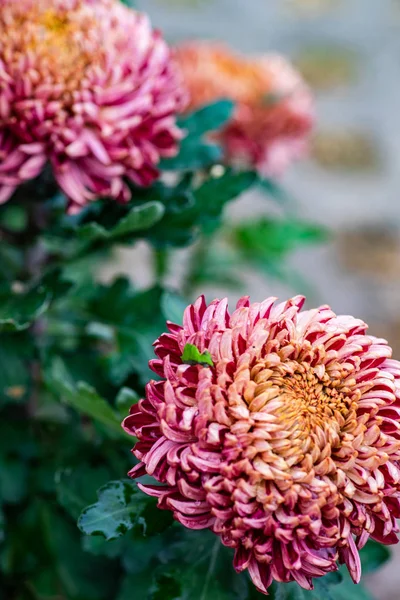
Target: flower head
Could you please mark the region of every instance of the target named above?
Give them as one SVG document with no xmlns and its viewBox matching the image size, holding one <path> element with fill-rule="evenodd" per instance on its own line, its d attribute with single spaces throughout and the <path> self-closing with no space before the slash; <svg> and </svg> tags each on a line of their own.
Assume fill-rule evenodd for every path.
<svg viewBox="0 0 400 600">
<path fill-rule="evenodd" d="M 124 179 L 141 186 L 150 184 L 158 175 L 156 166 L 160 158 L 174 155 L 180 133 L 175 124 L 175 114 L 183 108 L 185 99 L 181 81 L 166 44 L 158 32 L 152 30 L 147 17 L 132 10 L 115 0 L 0 0 L 0 202 L 6 202 L 19 184 L 40 174 L 46 162 L 51 162 L 55 177 L 69 199 L 73 211 L 100 196 L 110 196 L 119 201 L 127 201 L 131 195 Z"/>
<path fill-rule="evenodd" d="M 159 508 L 172 510 L 177 521 L 192 529 L 210 528 L 226 545 L 235 549 L 234 565 L 237 571 L 248 570 L 257 588 L 265 593 L 272 580 L 283 582 L 295 581 L 308 590 L 314 579 L 337 569 L 337 561 L 346 564 L 354 581 L 359 582 L 361 569 L 358 551 L 370 537 L 385 544 L 397 543 L 395 519 L 400 516 L 400 362 L 391 359 L 392 352 L 386 341 L 366 334 L 367 324 L 350 316 L 336 316 L 328 306 L 301 312 L 304 298 L 299 296 L 277 305 L 274 297 L 251 305 L 247 297 L 241 299 L 232 315 L 228 312 L 226 300 L 216 300 L 207 306 L 203 297 L 185 310 L 183 327 L 168 322 L 169 334 L 163 334 L 154 345 L 158 358 L 149 364 L 162 379 L 148 383 L 146 398 L 134 406 L 122 426 L 139 439 L 133 451 L 140 462 L 130 473 L 133 478 L 148 473 L 164 485 L 140 485 L 145 492 L 158 498 Z M 211 354 L 210 364 L 185 364 L 181 358 L 187 343 Z"/>
<path fill-rule="evenodd" d="M 292 160 L 302 155 L 307 147 L 307 139 L 313 123 L 313 104 L 311 94 L 299 75 L 281 56 L 269 55 L 254 59 L 249 59 L 234 54 L 228 49 L 217 43 L 186 43 L 175 50 L 175 56 L 181 68 L 190 96 L 190 109 L 196 109 L 205 104 L 221 99 L 230 99 L 236 102 L 236 108 L 233 118 L 219 134 L 228 161 L 254 167 L 264 176 L 273 176 L 280 175 Z"/>
</svg>

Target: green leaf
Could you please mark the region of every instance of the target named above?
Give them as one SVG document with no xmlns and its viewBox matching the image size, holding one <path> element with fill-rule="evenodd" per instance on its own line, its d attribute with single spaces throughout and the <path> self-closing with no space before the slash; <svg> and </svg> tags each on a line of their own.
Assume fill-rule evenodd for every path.
<svg viewBox="0 0 400 600">
<path fill-rule="evenodd" d="M 96 490 L 110 478 L 110 471 L 105 467 L 95 467 L 85 464 L 81 464 L 77 466 L 61 469 L 56 472 L 55 477 L 57 499 L 60 505 L 71 515 L 74 520 L 77 520 L 82 511 L 88 504 L 96 499 Z"/>
<path fill-rule="evenodd" d="M 192 242 L 201 231 L 211 233 L 220 225 L 222 213 L 226 204 L 233 200 L 252 187 L 257 181 L 257 175 L 252 172 L 235 172 L 227 167 L 221 176 L 212 175 L 201 185 L 193 190 L 192 178 L 188 176 L 182 179 L 175 189 L 171 189 L 165 199 L 166 212 L 161 222 L 147 232 L 147 237 L 156 247 L 173 246 L 184 246 Z"/>
<path fill-rule="evenodd" d="M 88 535 L 103 535 L 107 540 L 111 540 L 125 534 L 137 524 L 143 508 L 143 498 L 135 484 L 128 481 L 115 481 L 107 484 L 98 491 L 98 501 L 84 510 L 80 516 L 78 522 L 78 526 L 82 532 Z"/>
<path fill-rule="evenodd" d="M 124 237 L 142 230 L 148 229 L 160 220 L 164 213 L 164 207 L 160 202 L 154 201 L 137 206 L 133 206 L 125 216 L 120 219 L 117 223 L 109 229 L 98 223 L 89 223 L 77 229 L 77 234 L 81 240 L 91 243 L 101 241 L 107 241 L 118 240 Z"/>
<path fill-rule="evenodd" d="M 184 117 L 181 117 L 179 121 L 179 126 L 189 131 L 191 135 L 202 136 L 207 133 L 215 131 L 219 129 L 231 119 L 235 106 L 231 100 L 226 99 L 222 99 L 208 105 L 203 106 L 196 111 Z"/>
<path fill-rule="evenodd" d="M 54 569 L 61 583 L 63 592 L 60 596 L 73 600 L 108 600 L 116 595 L 118 579 L 118 569 L 117 565 L 108 560 L 85 553 L 81 547 L 79 532 L 74 524 L 68 522 L 47 507 L 41 511 L 48 542 L 55 560 L 55 565 Z"/>
<path fill-rule="evenodd" d="M 12 457 L 2 457 L 0 460 L 0 501 L 5 503 L 16 504 L 22 501 L 27 492 L 28 486 L 28 472 L 27 465 L 20 460 Z"/>
<path fill-rule="evenodd" d="M 140 397 L 136 392 L 129 388 L 123 387 L 118 394 L 115 401 L 115 406 L 118 411 L 121 418 L 122 419 L 129 414 L 130 408 L 139 401 Z"/>
<path fill-rule="evenodd" d="M 57 357 L 52 362 L 50 369 L 46 372 L 47 381 L 52 391 L 60 396 L 62 400 L 78 411 L 104 426 L 107 432 L 114 436 L 121 437 L 125 436 L 120 424 L 120 418 L 109 403 L 97 393 L 95 389 L 83 382 L 74 382 L 61 359 Z"/>
<path fill-rule="evenodd" d="M 36 319 L 46 311 L 50 304 L 51 298 L 51 294 L 41 283 L 39 285 L 27 290 L 21 289 L 15 286 L 13 290 L 10 286 L 3 285 L 0 289 L 0 329 L 8 331 L 19 331 L 27 328 Z"/>
<path fill-rule="evenodd" d="M 98 501 L 84 510 L 79 517 L 78 526 L 86 535 L 101 535 L 108 540 L 118 538 L 134 528 L 144 536 L 156 536 L 169 528 L 173 521 L 172 512 L 158 509 L 156 500 L 146 495 L 139 490 L 136 483 L 128 480 L 111 481 L 98 491 Z"/>
<path fill-rule="evenodd" d="M 123 581 L 116 600 L 132 600 L 136 599 L 145 600 L 152 600 L 152 590 L 151 590 L 154 573 L 152 569 L 149 568 L 138 573 L 132 574 L 128 574 Z M 162 600 L 171 600 L 171 596 L 165 596 Z"/>
<path fill-rule="evenodd" d="M 121 555 L 125 556 L 126 544 L 126 539 L 121 537 L 113 540 L 106 540 L 104 537 L 87 535 L 88 536 L 83 536 L 82 546 L 84 550 L 96 556 L 105 556 L 109 558 L 115 558 Z"/>
<path fill-rule="evenodd" d="M 321 242 L 325 237 L 325 233 L 319 226 L 290 219 L 274 219 L 262 218 L 255 221 L 250 221 L 232 228 L 232 242 L 234 247 L 239 254 L 239 259 L 249 263 L 275 277 L 283 278 L 285 271 L 285 260 L 289 253 L 299 245 Z"/>
<path fill-rule="evenodd" d="M 222 150 L 217 144 L 205 139 L 207 133 L 220 129 L 231 117 L 235 106 L 231 100 L 220 100 L 212 104 L 202 107 L 198 110 L 186 116 L 182 117 L 178 120 L 178 125 L 187 133 L 181 142 L 178 156 L 161 161 L 161 168 L 167 170 L 195 170 L 205 168 L 210 166 L 221 160 L 223 156 Z"/>
<path fill-rule="evenodd" d="M 373 600 L 373 598 L 367 589 L 363 585 L 362 583 L 354 584 L 346 568 L 342 568 L 341 572 L 343 576 L 343 581 L 341 584 L 330 587 L 329 592 L 333 600 Z M 319 597 L 325 600 L 326 597 Z M 317 600 L 317 598 L 313 597 Z"/>
<path fill-rule="evenodd" d="M 98 491 L 98 501 L 84 510 L 78 520 L 78 526 L 86 535 L 102 535 L 108 540 L 114 539 L 125 534 L 138 525 L 145 534 L 153 535 L 162 531 L 171 524 L 171 515 L 158 515 L 168 511 L 160 511 L 156 506 L 155 501 L 144 494 L 139 490 L 136 483 L 127 480 L 110 482 Z"/>
<path fill-rule="evenodd" d="M 197 207 L 200 212 L 200 221 L 206 233 L 212 232 L 219 223 L 219 218 L 223 208 L 226 203 L 235 199 L 248 190 L 257 182 L 257 174 L 251 171 L 239 172 L 234 172 L 230 169 L 226 169 L 223 175 L 218 177 L 213 177 L 208 180 L 194 192 Z"/>
<path fill-rule="evenodd" d="M 3 209 L 0 214 L 0 225 L 11 232 L 18 233 L 24 231 L 27 225 L 28 221 L 28 215 L 26 210 L 24 207 L 12 204 L 8 204 Z"/>
<path fill-rule="evenodd" d="M 360 552 L 360 556 L 362 564 L 362 570 L 363 574 L 365 574 L 373 572 L 384 565 L 391 557 L 391 552 L 389 547 L 370 539 L 364 547 Z"/>
<path fill-rule="evenodd" d="M 207 350 L 201 353 L 195 345 L 187 343 L 184 348 L 181 358 L 184 363 L 189 365 L 200 364 L 200 365 L 213 367 L 214 365 L 212 358 L 209 351 Z"/>
<path fill-rule="evenodd" d="M 158 286 L 143 292 L 135 292 L 127 279 L 119 278 L 110 285 L 97 287 L 87 309 L 93 320 L 111 328 L 112 336 L 112 347 L 106 358 L 106 364 L 109 370 L 110 378 L 114 384 L 121 385 L 132 372 L 136 372 L 144 385 L 153 375 L 148 366 L 148 362 L 154 355 L 152 344 L 165 329 L 165 319 L 162 313 L 161 306 L 163 291 Z"/>
<path fill-rule="evenodd" d="M 235 573 L 232 564 L 233 554 L 231 550 L 224 547 L 219 539 L 212 533 L 208 531 L 195 531 L 177 530 L 176 540 L 172 540 L 166 545 L 162 557 L 162 562 L 156 570 L 155 585 L 152 590 L 157 590 L 157 586 L 161 589 L 179 590 L 179 596 L 170 596 L 171 600 L 223 600 L 241 600 L 247 597 L 248 584 L 245 576 L 240 576 Z M 174 580 L 179 587 L 174 588 L 171 580 Z"/>
<path fill-rule="evenodd" d="M 51 302 L 64 294 L 70 288 L 71 284 L 63 279 L 62 272 L 58 269 L 53 269 L 43 277 L 41 281 L 34 286 L 26 289 L 23 285 L 16 282 L 11 286 L 7 284 L 0 285 L 0 330 L 11 331 L 20 331 L 29 327 L 31 323 L 40 317 L 49 307 Z"/>
<path fill-rule="evenodd" d="M 32 385 L 32 375 L 30 367 L 34 358 L 34 348 L 32 339 L 28 332 L 14 333 L 3 333 L 1 337 L 0 352 L 0 404 L 17 403 L 21 403 L 25 401 L 29 395 Z"/>
</svg>

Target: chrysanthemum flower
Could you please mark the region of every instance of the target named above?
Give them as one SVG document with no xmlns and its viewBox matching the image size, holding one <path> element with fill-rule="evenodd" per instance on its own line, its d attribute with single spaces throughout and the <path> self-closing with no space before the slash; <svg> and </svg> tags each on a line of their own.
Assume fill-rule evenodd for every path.
<svg viewBox="0 0 400 600">
<path fill-rule="evenodd" d="M 151 367 L 162 379 L 148 383 L 146 398 L 134 406 L 122 426 L 139 439 L 133 451 L 140 462 L 130 473 L 133 478 L 147 473 L 164 485 L 140 485 L 145 492 L 158 498 L 159 508 L 172 510 L 177 521 L 192 529 L 210 528 L 225 545 L 235 549 L 234 564 L 237 571 L 248 569 L 256 588 L 265 593 L 272 580 L 283 582 L 295 581 L 308 590 L 314 579 L 337 569 L 337 562 L 346 564 L 354 581 L 359 582 L 361 571 L 358 551 L 370 537 L 385 544 L 397 543 L 395 519 L 400 516 L 400 362 L 391 359 L 392 352 L 386 341 L 366 334 L 367 324 L 350 316 L 336 316 L 328 306 L 301 312 L 304 298 L 299 296 L 278 305 L 273 297 L 254 305 L 242 297 L 232 315 L 227 310 L 227 300 L 216 300 L 207 306 L 203 296 L 185 310 L 183 327 L 168 322 L 169 334 L 163 334 L 155 343 L 156 360 L 151 361 Z M 213 365 L 184 364 L 181 358 L 187 342 L 211 354 Z"/>
<path fill-rule="evenodd" d="M 255 167 L 263 176 L 276 176 L 281 174 L 292 160 L 301 156 L 307 148 L 308 135 L 313 123 L 313 105 L 311 93 L 299 75 L 286 60 L 276 55 L 268 55 L 252 59 L 233 54 L 229 49 L 214 43 L 186 43 L 176 49 L 175 56 L 181 68 L 190 96 L 189 108 L 193 110 L 220 99 L 232 99 L 237 105 L 232 121 L 220 132 L 219 138 L 224 148 L 228 162 Z"/>
<path fill-rule="evenodd" d="M 158 32 L 152 30 L 147 17 L 128 8 L 117 0 L 0 0 L 0 202 L 6 202 L 18 185 L 40 174 L 46 162 L 50 162 L 58 183 L 70 200 L 73 211 L 100 196 L 110 196 L 119 201 L 127 201 L 131 195 L 124 179 L 141 186 L 149 185 L 158 175 L 156 166 L 160 158 L 174 155 L 180 133 L 175 124 L 175 114 L 183 109 L 185 96 L 176 67 L 171 60 L 169 49 Z"/>
</svg>

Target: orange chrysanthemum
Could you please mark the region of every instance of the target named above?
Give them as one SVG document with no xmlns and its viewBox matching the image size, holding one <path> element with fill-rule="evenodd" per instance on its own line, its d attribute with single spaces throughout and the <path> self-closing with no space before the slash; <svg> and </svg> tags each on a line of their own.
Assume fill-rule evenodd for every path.
<svg viewBox="0 0 400 600">
<path fill-rule="evenodd" d="M 218 134 L 228 161 L 256 167 L 262 175 L 273 176 L 281 174 L 292 160 L 302 155 L 307 147 L 307 140 L 313 121 L 313 104 L 311 94 L 299 75 L 282 57 L 274 55 L 251 59 L 236 55 L 223 46 L 213 43 L 197 43 L 183 44 L 175 50 L 175 56 L 181 68 L 190 96 L 189 108 L 193 110 L 219 99 L 232 99 L 237 105 L 232 121 Z"/>
</svg>

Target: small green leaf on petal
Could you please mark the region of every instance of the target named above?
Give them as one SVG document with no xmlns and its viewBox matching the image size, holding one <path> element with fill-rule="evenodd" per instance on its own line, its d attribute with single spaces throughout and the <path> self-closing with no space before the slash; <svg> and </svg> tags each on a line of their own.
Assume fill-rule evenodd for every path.
<svg viewBox="0 0 400 600">
<path fill-rule="evenodd" d="M 211 355 L 207 349 L 202 354 L 199 350 L 195 345 L 187 343 L 185 346 L 183 353 L 181 357 L 182 361 L 186 364 L 192 365 L 199 364 L 203 366 L 207 366 L 212 367 L 214 366 Z"/>
</svg>

